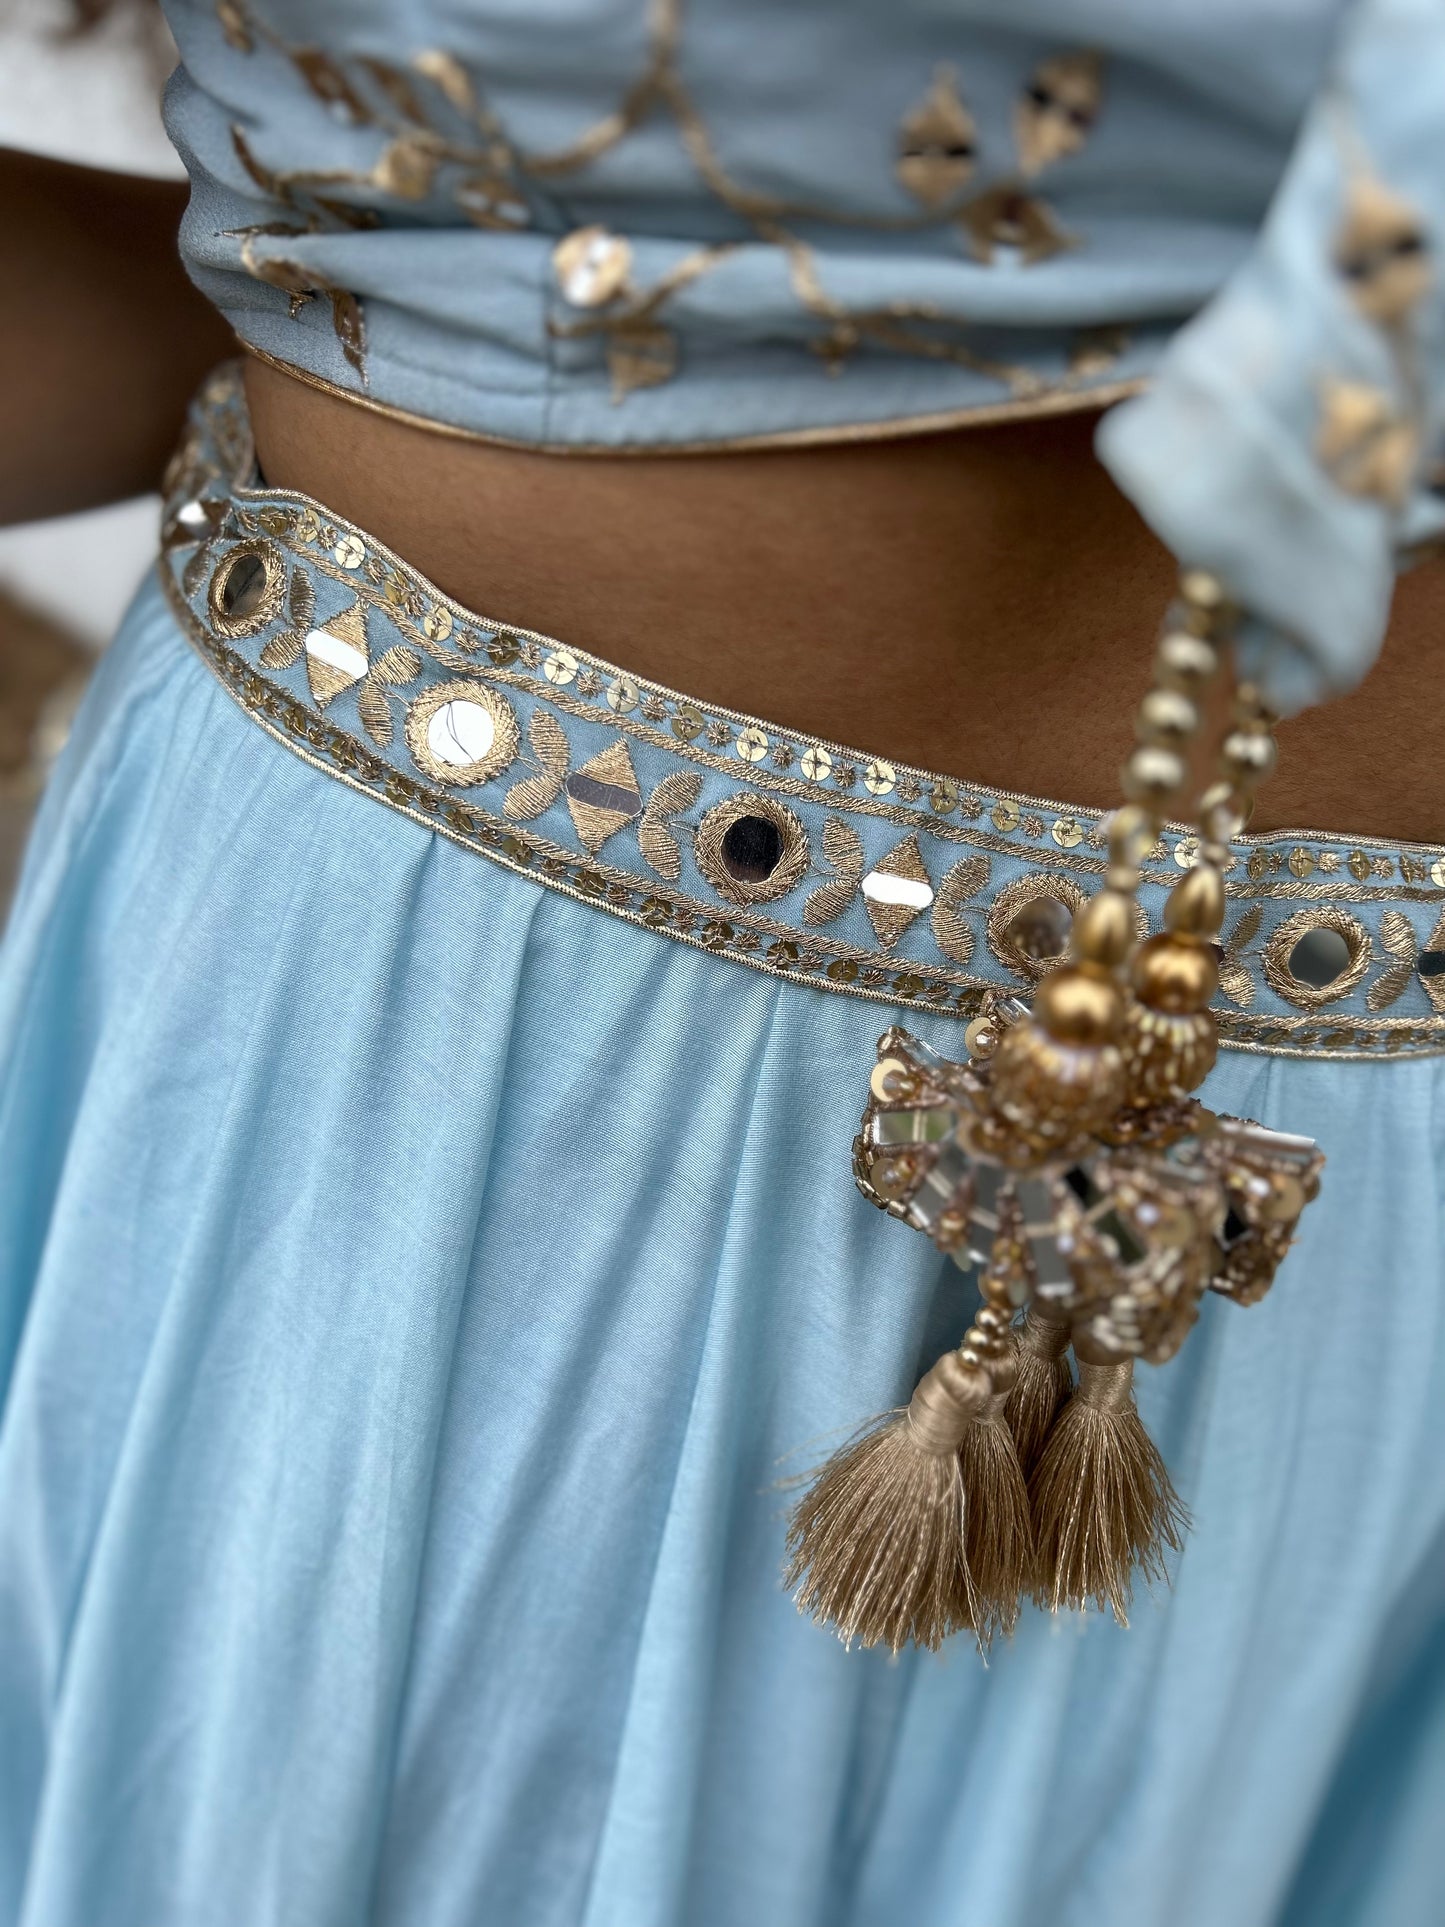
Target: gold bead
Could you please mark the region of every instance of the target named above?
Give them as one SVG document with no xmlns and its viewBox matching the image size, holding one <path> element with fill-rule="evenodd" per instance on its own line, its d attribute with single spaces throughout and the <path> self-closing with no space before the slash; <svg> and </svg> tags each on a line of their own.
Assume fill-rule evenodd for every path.
<svg viewBox="0 0 1445 1927">
<path fill-rule="evenodd" d="M 1186 773 L 1183 759 L 1171 750 L 1147 745 L 1138 748 L 1132 753 L 1122 772 L 1122 782 L 1125 793 L 1131 800 L 1160 811 L 1174 798 L 1184 782 Z"/>
<path fill-rule="evenodd" d="M 1114 1042 L 1078 1043 L 1056 1036 L 1042 1021 L 1025 1020 L 1011 1026 L 1002 1039 L 992 1065 L 991 1092 L 1001 1115 L 1038 1148 L 1104 1127 L 1120 1108 L 1127 1090 L 1123 1056 Z M 1095 1026 L 1107 1015 L 1114 1016 L 1110 1034 L 1120 1026 L 1124 1000 L 1114 985 L 1094 979 L 1090 986 L 1114 995 L 1116 1012 L 1094 1011 Z M 1091 982 L 1081 973 L 1063 969 L 1044 981 L 1037 1001 L 1045 1001 L 1044 992 L 1061 977 Z M 1077 1004 L 1069 1014 L 1076 1021 L 1082 1016 Z"/>
<path fill-rule="evenodd" d="M 1108 978 L 1079 968 L 1063 967 L 1044 978 L 1035 997 L 1034 1016 L 1057 1042 L 1092 1046 L 1110 1041 L 1117 1035 L 1123 1012 L 1123 996 L 1118 986 Z"/>
<path fill-rule="evenodd" d="M 1134 896 L 1140 881 L 1140 873 L 1137 867 L 1111 863 L 1106 871 L 1105 886 L 1108 890 L 1130 898 Z"/>
<path fill-rule="evenodd" d="M 1219 668 L 1218 652 L 1207 639 L 1184 630 L 1166 632 L 1158 644 L 1155 669 L 1157 680 L 1162 687 L 1191 695 L 1198 693 L 1212 680 Z"/>
<path fill-rule="evenodd" d="M 1122 1046 L 1126 1067 L 1129 1103 L 1135 1106 L 1161 1104 L 1178 1100 L 1197 1087 L 1212 1069 L 1217 1056 L 1218 1040 L 1214 1017 L 1208 1009 L 1186 1012 L 1159 1010 L 1138 1001 L 1130 1006 Z"/>
<path fill-rule="evenodd" d="M 1218 987 L 1218 965 L 1211 946 L 1192 938 L 1168 930 L 1149 939 L 1136 953 L 1130 977 L 1140 1001 L 1152 1010 L 1185 1015 L 1206 1009 Z"/>
<path fill-rule="evenodd" d="M 1256 785 L 1269 776 L 1275 765 L 1277 751 L 1273 740 L 1269 735 L 1236 730 L 1226 737 L 1222 747 L 1221 763 L 1227 776 L 1238 782 Z"/>
<path fill-rule="evenodd" d="M 1226 843 L 1243 830 L 1253 809 L 1252 799 L 1245 798 L 1231 782 L 1218 781 L 1208 787 L 1200 800 L 1199 811 L 1200 824 L 1206 833 Z"/>
<path fill-rule="evenodd" d="M 1001 1308 L 985 1304 L 974 1316 L 974 1326 L 979 1330 L 997 1336 L 1006 1332 L 1010 1329 L 1012 1322 L 1011 1314 Z"/>
<path fill-rule="evenodd" d="M 1158 744 L 1167 748 L 1179 747 L 1191 739 L 1199 727 L 1199 713 L 1193 701 L 1178 689 L 1165 687 L 1151 690 L 1141 703 L 1136 724 L 1136 735 L 1141 742 Z"/>
<path fill-rule="evenodd" d="M 1226 590 L 1218 578 L 1206 570 L 1195 568 L 1182 571 L 1179 582 L 1179 592 L 1194 620 L 1207 626 L 1207 633 L 1216 633 L 1230 621 L 1233 611 Z"/>
<path fill-rule="evenodd" d="M 1212 938 L 1218 934 L 1226 911 L 1223 881 L 1217 869 L 1202 861 L 1183 876 L 1171 891 L 1163 912 L 1166 930 L 1195 937 Z"/>
<path fill-rule="evenodd" d="M 1113 969 L 1122 964 L 1133 951 L 1136 934 L 1132 895 L 1107 886 L 1087 902 L 1075 917 L 1071 938 L 1073 954 L 1077 960 Z"/>
<path fill-rule="evenodd" d="M 1136 869 L 1143 856 L 1154 844 L 1156 832 L 1148 814 L 1136 804 L 1125 804 L 1113 812 L 1107 823 L 1109 859 L 1111 863 Z"/>
</svg>

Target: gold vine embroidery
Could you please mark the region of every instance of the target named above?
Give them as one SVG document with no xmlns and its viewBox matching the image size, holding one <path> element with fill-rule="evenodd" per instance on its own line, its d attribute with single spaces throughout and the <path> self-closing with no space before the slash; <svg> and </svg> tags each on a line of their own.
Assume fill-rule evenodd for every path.
<svg viewBox="0 0 1445 1927">
<path fill-rule="evenodd" d="M 229 44 L 246 53 L 262 42 L 287 59 L 315 97 L 354 125 L 376 128 L 385 142 L 370 169 L 279 170 L 266 166 L 240 126 L 232 130 L 237 155 L 258 185 L 297 218 L 239 230 L 245 270 L 287 293 L 293 315 L 312 299 L 326 299 L 344 355 L 365 384 L 365 320 L 360 302 L 262 242 L 375 223 L 375 213 L 338 195 L 345 188 L 415 204 L 435 190 L 443 167 L 451 171 L 450 195 L 468 219 L 485 228 L 516 229 L 532 225 L 532 182 L 544 186 L 595 163 L 658 112 L 670 116 L 701 183 L 760 240 L 784 251 L 795 296 L 823 328 L 808 344 L 835 375 L 861 343 L 958 365 L 997 381 L 1022 402 L 1089 381 L 1104 373 L 1126 344 L 1118 329 L 1085 330 L 1063 376 L 1051 385 L 1026 366 L 997 362 L 968 344 L 965 325 L 927 304 L 898 302 L 851 310 L 825 291 L 815 253 L 788 225 L 799 220 L 902 234 L 952 224 L 971 258 L 987 265 L 1002 247 L 1029 264 L 1075 244 L 1030 185 L 1043 171 L 1079 151 L 1097 119 L 1103 93 L 1102 62 L 1092 51 L 1045 58 L 1024 83 L 1013 114 L 1014 170 L 967 198 L 979 158 L 976 128 L 951 69 L 939 67 L 924 98 L 903 112 L 895 175 L 921 212 L 873 214 L 787 199 L 744 186 L 722 164 L 703 117 L 679 71 L 683 0 L 648 0 L 645 65 L 615 110 L 559 150 L 525 155 L 454 55 L 438 49 L 422 50 L 405 66 L 370 55 L 338 59 L 317 48 L 294 46 L 240 0 L 218 0 L 218 16 Z M 629 281 L 630 249 L 623 238 L 588 229 L 564 237 L 555 252 L 559 278 L 574 307 L 599 309 L 548 323 L 558 339 L 602 335 L 615 399 L 670 379 L 678 363 L 678 340 L 658 316 L 672 297 L 730 255 L 731 244 L 695 250 L 642 291 Z M 589 241 L 606 250 L 603 272 L 572 277 Z"/>
</svg>

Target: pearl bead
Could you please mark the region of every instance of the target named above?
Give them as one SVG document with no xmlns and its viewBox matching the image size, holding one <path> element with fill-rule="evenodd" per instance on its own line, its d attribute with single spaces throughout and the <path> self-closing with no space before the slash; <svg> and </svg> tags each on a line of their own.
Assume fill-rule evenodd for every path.
<svg viewBox="0 0 1445 1927">
<path fill-rule="evenodd" d="M 1136 734 L 1141 742 L 1159 744 L 1166 747 L 1177 747 L 1187 742 L 1198 731 L 1199 713 L 1193 701 L 1176 688 L 1159 688 L 1150 691 L 1141 703 L 1136 724 Z"/>
<path fill-rule="evenodd" d="M 1173 751 L 1146 744 L 1135 750 L 1124 767 L 1122 779 L 1125 793 L 1131 800 L 1155 808 L 1167 805 L 1184 783 L 1186 771 L 1183 759 Z"/>
<path fill-rule="evenodd" d="M 1210 641 L 1183 630 L 1167 632 L 1159 642 L 1156 659 L 1156 675 L 1161 686 L 1190 694 L 1197 693 L 1213 678 L 1219 667 L 1219 656 Z"/>
<path fill-rule="evenodd" d="M 1236 781 L 1255 784 L 1265 779 L 1274 768 L 1277 753 L 1273 739 L 1267 735 L 1235 730 L 1226 737 L 1222 747 L 1221 762 L 1227 774 Z"/>
</svg>

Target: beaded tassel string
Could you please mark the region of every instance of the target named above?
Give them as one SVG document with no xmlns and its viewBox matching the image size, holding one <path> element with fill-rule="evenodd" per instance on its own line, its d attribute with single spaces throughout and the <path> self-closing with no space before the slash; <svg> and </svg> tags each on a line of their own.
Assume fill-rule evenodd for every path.
<svg viewBox="0 0 1445 1927">
<path fill-rule="evenodd" d="M 825 1466 L 794 1511 L 788 1577 L 801 1609 L 864 1644 L 936 1646 L 954 1630 L 971 1629 L 981 1643 L 1014 1627 L 1023 1595 L 1055 1608 L 1098 1602 L 1123 1620 L 1133 1574 L 1159 1575 L 1186 1522 L 1161 1460 L 1139 1421 L 1132 1388 L 1134 1350 L 1162 1359 L 1183 1335 L 1179 1319 L 1132 1346 L 1117 1340 L 1138 1327 L 1124 1259 L 1058 1188 L 1060 1178 L 1119 1152 L 1129 1198 L 1130 1157 L 1161 1157 L 1210 1115 L 1185 1100 L 1214 1064 L 1218 1041 L 1212 1013 L 1230 840 L 1249 818 L 1255 788 L 1274 765 L 1270 718 L 1252 687 L 1237 687 L 1217 779 L 1200 799 L 1198 860 L 1171 890 L 1159 934 L 1136 941 L 1140 863 L 1178 807 L 1234 613 L 1212 577 L 1186 571 L 1156 652 L 1154 681 L 1137 714 L 1137 744 L 1122 774 L 1127 803 L 1111 818 L 1105 884 L 1076 917 L 1068 961 L 1041 982 L 1032 1012 L 1002 1025 L 989 1013 L 969 1027 L 970 1063 L 941 1067 L 948 1088 L 926 1100 L 956 1106 L 954 1162 L 933 1166 L 935 1190 L 952 1187 L 945 1210 L 913 1213 L 942 1249 L 968 1254 L 980 1171 L 992 1173 L 996 1207 L 980 1273 L 981 1306 L 961 1344 L 927 1372 L 908 1406 L 857 1437 Z M 1033 1179 L 1053 1186 L 1059 1227 L 1079 1221 L 1072 1245 L 1082 1277 L 1043 1293 L 1017 1187 Z M 885 1053 L 893 1032 L 881 1040 L 871 1102 L 907 1113 L 929 1081 L 905 1060 Z M 1205 1277 L 1207 1224 L 1177 1274 L 1191 1287 Z M 1097 1288 L 1099 1263 L 1120 1269 L 1113 1297 Z M 1222 1223 L 1225 1194 L 1204 1184 L 1211 1216 Z"/>
</svg>

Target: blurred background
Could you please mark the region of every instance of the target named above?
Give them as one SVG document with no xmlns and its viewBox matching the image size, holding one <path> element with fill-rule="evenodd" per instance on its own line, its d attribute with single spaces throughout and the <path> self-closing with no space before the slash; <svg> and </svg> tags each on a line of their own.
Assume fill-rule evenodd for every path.
<svg viewBox="0 0 1445 1927">
<path fill-rule="evenodd" d="M 159 504 L 153 496 L 72 518 L 0 529 L 0 909 L 8 899 L 33 802 L 93 663 L 153 559 Z M 0 8 L 0 143 L 98 167 L 177 178 L 183 173 L 159 123 L 160 92 L 174 57 L 155 9 L 123 5 L 88 33 L 75 33 L 76 10 L 64 0 L 11 0 Z"/>
</svg>

